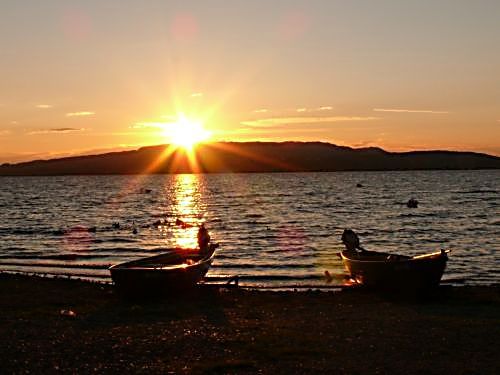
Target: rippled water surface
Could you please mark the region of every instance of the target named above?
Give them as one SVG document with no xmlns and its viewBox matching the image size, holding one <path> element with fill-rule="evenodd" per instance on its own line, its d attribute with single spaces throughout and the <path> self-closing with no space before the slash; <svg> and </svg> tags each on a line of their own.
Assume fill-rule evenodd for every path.
<svg viewBox="0 0 500 375">
<path fill-rule="evenodd" d="M 444 248 L 453 250 L 444 278 L 457 283 L 486 285 L 500 282 L 500 204 L 499 193 L 500 171 L 417 171 L 411 172 L 369 172 L 126 176 L 5 177 L 0 177 L 0 270 L 45 273 L 109 280 L 108 265 L 158 253 L 171 246 L 192 247 L 196 245 L 196 225 L 205 222 L 214 240 L 221 244 L 209 276 L 240 275 L 243 284 L 271 286 L 288 285 L 327 285 L 324 276 L 325 269 L 335 276 L 332 284 L 342 284 L 344 273 L 342 264 L 335 254 L 342 249 L 339 238 L 344 228 L 352 228 L 357 231 L 365 248 L 412 255 Z M 420 202 L 417 209 L 408 209 L 405 204 L 412 196 Z M 176 218 L 194 226 L 186 228 L 176 225 Z"/>
</svg>

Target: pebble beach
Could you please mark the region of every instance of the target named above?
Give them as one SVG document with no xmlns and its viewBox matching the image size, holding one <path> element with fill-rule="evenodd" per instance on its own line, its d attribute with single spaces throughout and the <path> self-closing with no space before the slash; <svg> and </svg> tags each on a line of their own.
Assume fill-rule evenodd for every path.
<svg viewBox="0 0 500 375">
<path fill-rule="evenodd" d="M 499 374 L 500 362 L 498 358 L 500 326 L 500 287 L 442 287 L 426 299 L 410 299 L 370 293 L 361 290 L 288 292 L 253 291 L 201 286 L 190 293 L 146 301 L 125 299 L 115 293 L 112 286 L 78 281 L 3 274 L 0 278 L 0 336 L 0 357 L 3 373 L 208 373 L 264 373 L 411 374 Z"/>
</svg>

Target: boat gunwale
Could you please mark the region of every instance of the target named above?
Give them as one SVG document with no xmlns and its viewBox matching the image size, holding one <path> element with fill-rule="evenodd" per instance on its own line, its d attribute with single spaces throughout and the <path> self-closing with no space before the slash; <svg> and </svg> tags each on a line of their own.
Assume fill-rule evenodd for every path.
<svg viewBox="0 0 500 375">
<path fill-rule="evenodd" d="M 133 267 L 126 266 L 127 262 L 111 266 L 108 270 L 130 270 L 153 271 L 169 271 L 177 269 L 186 269 L 200 265 L 208 262 L 212 260 L 213 256 L 203 259 L 198 261 L 192 264 L 188 264 L 184 263 L 172 265 L 170 266 L 152 267 L 140 266 L 136 267 L 132 266 Z"/>
<path fill-rule="evenodd" d="M 448 258 L 446 254 L 451 251 L 447 250 L 448 251 L 442 251 L 425 254 L 414 257 L 396 254 L 382 253 L 377 254 L 386 254 L 389 256 L 393 255 L 398 256 L 404 258 L 396 259 L 379 259 L 373 260 L 357 258 L 352 258 L 345 255 L 345 251 L 341 251 L 340 253 L 342 261 L 346 261 L 358 263 L 371 263 L 390 264 L 412 262 L 419 262 L 432 260 L 436 260 L 440 258 L 447 260 Z"/>
<path fill-rule="evenodd" d="M 183 255 L 178 252 L 179 248 L 175 248 L 169 252 L 167 252 L 140 259 L 133 260 L 113 265 L 108 268 L 109 271 L 121 270 L 150 271 L 170 271 L 178 269 L 187 269 L 202 265 L 208 262 L 211 262 L 215 256 L 216 251 L 216 247 L 214 247 L 212 252 L 207 257 L 201 258 L 192 264 L 180 263 L 173 264 L 169 266 L 156 267 L 152 266 L 149 267 L 145 266 L 128 266 L 129 264 L 136 263 L 145 262 L 149 259 L 159 258 L 166 255 L 178 255 L 182 260 Z M 185 253 L 186 257 L 183 259 L 188 259 L 189 255 Z M 185 249 L 189 251 L 193 251 L 195 249 Z"/>
</svg>

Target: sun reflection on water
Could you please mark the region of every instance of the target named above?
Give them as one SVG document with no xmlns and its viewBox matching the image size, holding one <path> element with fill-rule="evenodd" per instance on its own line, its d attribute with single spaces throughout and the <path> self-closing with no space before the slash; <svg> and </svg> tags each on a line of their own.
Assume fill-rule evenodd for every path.
<svg viewBox="0 0 500 375">
<path fill-rule="evenodd" d="M 177 219 L 176 227 L 173 233 L 173 245 L 184 248 L 197 248 L 197 239 L 198 225 L 202 223 L 205 212 L 205 205 L 203 202 L 203 194 L 200 175 L 190 174 L 179 174 L 174 177 L 174 192 L 172 206 L 172 211 Z"/>
</svg>

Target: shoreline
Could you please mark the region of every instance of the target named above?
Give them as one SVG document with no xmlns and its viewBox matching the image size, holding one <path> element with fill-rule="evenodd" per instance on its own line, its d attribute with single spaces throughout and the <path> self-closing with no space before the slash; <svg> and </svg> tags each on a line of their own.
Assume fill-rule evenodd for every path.
<svg viewBox="0 0 500 375">
<path fill-rule="evenodd" d="M 116 295 L 111 286 L 80 281 L 0 274 L 0 332 L 6 340 L 0 340 L 0 357 L 5 373 L 31 372 L 42 373 L 61 371 L 65 372 L 204 373 L 313 373 L 325 371 L 340 373 L 446 373 L 461 374 L 470 373 L 493 374 L 500 371 L 500 362 L 497 358 L 500 315 L 500 287 L 441 287 L 431 299 L 423 301 L 402 300 L 355 290 L 328 292 L 311 291 L 293 292 L 250 291 L 238 289 L 199 288 L 188 295 L 167 297 L 150 302 L 125 300 Z"/>
<path fill-rule="evenodd" d="M 274 292 L 313 292 L 318 291 L 323 292 L 349 290 L 361 287 L 354 284 L 331 284 L 327 283 L 317 284 L 300 284 L 260 285 L 244 284 L 244 279 L 242 284 L 238 275 L 231 277 L 208 277 L 208 282 L 199 284 L 205 287 L 222 288 L 230 289 L 235 288 L 246 291 L 261 292 L 267 291 Z M 0 278 L 3 276 L 26 277 L 36 279 L 61 280 L 78 282 L 113 287 L 113 282 L 110 277 L 103 277 L 71 275 L 47 272 L 43 273 L 24 271 L 10 271 L 0 270 Z M 465 284 L 463 279 L 446 279 L 440 281 L 440 287 L 469 288 L 496 288 L 500 289 L 500 283 L 494 282 L 490 284 Z M 348 275 L 346 274 L 346 280 L 348 280 Z M 234 282 L 238 279 L 238 283 Z"/>
</svg>

